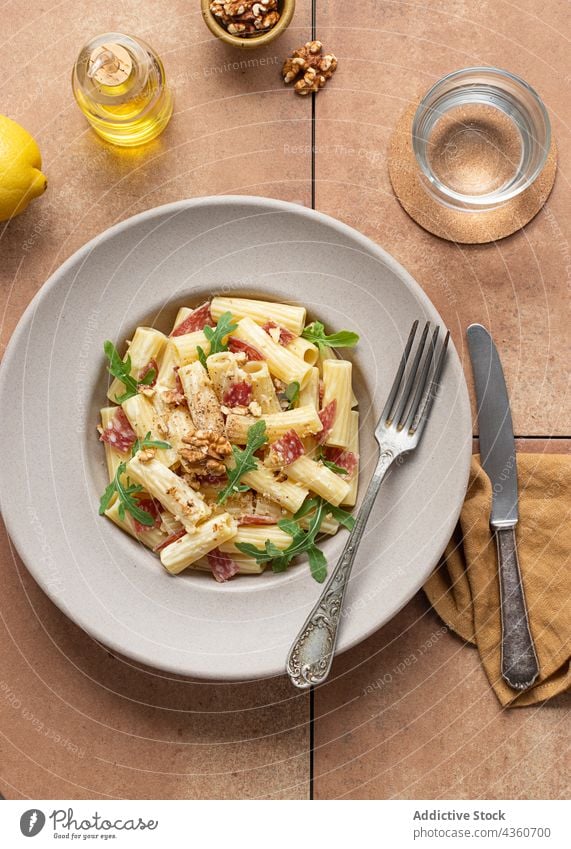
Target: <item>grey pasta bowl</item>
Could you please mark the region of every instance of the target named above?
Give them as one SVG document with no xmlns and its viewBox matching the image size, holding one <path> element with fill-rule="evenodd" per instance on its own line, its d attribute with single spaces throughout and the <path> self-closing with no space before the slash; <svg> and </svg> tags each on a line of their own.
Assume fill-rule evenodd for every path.
<svg viewBox="0 0 571 849">
<path fill-rule="evenodd" d="M 343 354 L 352 360 L 360 412 L 361 491 L 371 474 L 377 454 L 372 433 L 413 318 L 440 320 L 435 308 L 411 276 L 383 250 L 356 231 L 327 216 L 294 204 L 254 197 L 229 196 L 191 199 L 149 210 L 109 229 L 79 250 L 56 271 L 29 305 L 8 346 L 0 372 L 0 421 L 6 446 L 0 483 L 1 509 L 13 542 L 32 575 L 59 608 L 90 635 L 131 659 L 174 673 L 213 680 L 252 679 L 282 674 L 289 646 L 321 589 L 303 562 L 284 573 L 241 576 L 223 585 L 193 570 L 171 577 L 147 549 L 96 514 L 100 495 L 106 484 L 105 462 L 95 429 L 107 390 L 102 345 L 104 339 L 125 340 L 138 324 L 152 325 L 168 332 L 179 305 L 198 305 L 214 292 L 300 303 L 333 330 L 349 327 L 361 334 L 358 348 Z M 465 494 L 471 451 L 471 417 L 465 381 L 457 353 L 451 348 L 439 395 L 421 445 L 388 479 L 373 512 L 351 579 L 338 647 L 340 652 L 354 646 L 392 618 L 422 585 L 438 561 L 454 529 Z M 343 546 L 345 531 L 322 543 L 330 564 L 335 562 Z"/>
</svg>

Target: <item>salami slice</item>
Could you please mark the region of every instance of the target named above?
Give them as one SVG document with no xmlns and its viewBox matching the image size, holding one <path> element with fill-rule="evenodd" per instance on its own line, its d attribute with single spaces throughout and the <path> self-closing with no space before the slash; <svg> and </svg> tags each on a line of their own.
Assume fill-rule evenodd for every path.
<svg viewBox="0 0 571 849">
<path fill-rule="evenodd" d="M 181 529 L 171 534 L 161 543 L 153 548 L 153 552 L 159 552 L 172 543 L 183 537 L 186 533 L 186 529 L 182 528 Z"/>
<path fill-rule="evenodd" d="M 133 524 L 138 535 L 152 528 L 158 528 L 161 524 L 160 507 L 155 500 L 147 496 L 141 498 L 137 498 L 138 506 L 153 517 L 154 521 L 153 525 L 143 525 L 133 518 Z"/>
<path fill-rule="evenodd" d="M 121 407 L 118 407 L 114 415 L 102 432 L 100 436 L 100 440 L 108 444 L 113 448 L 122 453 L 128 453 L 134 445 L 137 437 Z"/>
<path fill-rule="evenodd" d="M 228 349 L 233 353 L 246 353 L 248 360 L 264 360 L 264 356 L 255 348 L 247 343 L 235 337 L 230 336 L 228 339 Z"/>
<path fill-rule="evenodd" d="M 330 447 L 326 449 L 326 458 L 338 466 L 346 470 L 348 478 L 349 477 L 353 476 L 357 467 L 359 458 L 358 455 L 351 451 L 340 448 Z"/>
<path fill-rule="evenodd" d="M 138 380 L 142 381 L 151 369 L 154 371 L 154 376 L 151 382 L 144 384 L 147 386 L 151 387 L 155 385 L 157 379 L 158 371 L 158 365 L 156 359 L 152 358 L 143 369 L 141 369 L 138 376 Z"/>
<path fill-rule="evenodd" d="M 296 337 L 292 332 L 285 328 L 278 325 L 274 321 L 270 321 L 263 325 L 263 329 L 273 338 L 273 334 L 269 331 L 276 329 L 279 331 L 278 340 L 279 344 L 285 347 L 291 343 Z"/>
<path fill-rule="evenodd" d="M 305 453 L 305 450 L 302 441 L 294 429 L 288 431 L 279 439 L 271 445 L 270 452 L 272 459 L 281 466 L 285 466 L 292 463 Z"/>
<path fill-rule="evenodd" d="M 244 381 L 234 383 L 224 392 L 223 399 L 223 404 L 229 407 L 244 406 L 248 406 L 252 400 L 252 386 Z"/>
<path fill-rule="evenodd" d="M 319 417 L 323 427 L 322 431 L 317 434 L 317 439 L 319 444 L 323 444 L 327 440 L 332 428 L 336 417 L 337 403 L 336 399 L 332 399 L 323 409 L 319 411 Z"/>
<path fill-rule="evenodd" d="M 188 333 L 202 330 L 206 325 L 213 326 L 213 322 L 210 311 L 210 302 L 206 302 L 197 308 L 182 321 L 171 333 L 171 337 L 181 336 Z"/>
<path fill-rule="evenodd" d="M 239 567 L 229 555 L 216 548 L 207 554 L 208 561 L 214 577 L 220 583 L 227 581 L 239 571 Z"/>
</svg>

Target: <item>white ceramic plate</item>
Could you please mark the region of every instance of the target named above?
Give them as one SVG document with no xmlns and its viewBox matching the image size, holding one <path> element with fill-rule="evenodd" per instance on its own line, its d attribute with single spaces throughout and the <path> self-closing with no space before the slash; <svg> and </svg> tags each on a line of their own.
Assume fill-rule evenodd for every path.
<svg viewBox="0 0 571 849">
<path fill-rule="evenodd" d="M 0 412 L 3 452 L 0 495 L 3 514 L 14 543 L 33 576 L 61 610 L 95 638 L 133 659 L 176 673 L 212 679 L 248 679 L 282 673 L 290 644 L 321 589 L 304 563 L 281 575 L 242 576 L 222 586 L 205 574 L 189 571 L 178 577 L 167 575 L 154 555 L 97 514 L 99 496 L 107 483 L 103 452 L 95 431 L 99 409 L 105 402 L 104 339 L 123 340 L 141 323 L 169 331 L 178 306 L 199 304 L 214 291 L 301 303 L 332 330 L 351 328 L 362 336 L 352 355 L 361 413 L 361 495 L 378 454 L 372 434 L 413 320 L 418 317 L 438 321 L 439 316 L 418 285 L 390 256 L 357 232 L 331 218 L 293 204 L 252 197 L 217 197 L 189 200 L 149 210 L 106 231 L 75 254 L 46 283 L 26 311 L 7 349 L 0 376 Z M 471 420 L 466 386 L 456 351 L 451 349 L 440 388 L 420 449 L 391 473 L 384 484 L 356 562 L 339 641 L 340 652 L 356 644 L 392 617 L 418 590 L 438 560 L 455 526 L 466 488 L 471 448 Z M 332 566 L 345 539 L 344 531 L 322 544 Z"/>
</svg>

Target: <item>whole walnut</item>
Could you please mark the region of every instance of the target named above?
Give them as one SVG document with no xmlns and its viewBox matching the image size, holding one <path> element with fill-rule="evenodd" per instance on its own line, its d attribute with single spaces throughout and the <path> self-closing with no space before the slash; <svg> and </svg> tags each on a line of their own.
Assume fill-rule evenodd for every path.
<svg viewBox="0 0 571 849">
<path fill-rule="evenodd" d="M 307 43 L 302 47 L 294 51 L 291 57 L 285 60 L 282 70 L 283 79 L 286 84 L 296 81 L 293 89 L 302 96 L 319 90 L 333 74 L 337 67 L 337 58 L 332 54 L 322 54 L 323 47 L 320 41 L 314 40 Z"/>
</svg>

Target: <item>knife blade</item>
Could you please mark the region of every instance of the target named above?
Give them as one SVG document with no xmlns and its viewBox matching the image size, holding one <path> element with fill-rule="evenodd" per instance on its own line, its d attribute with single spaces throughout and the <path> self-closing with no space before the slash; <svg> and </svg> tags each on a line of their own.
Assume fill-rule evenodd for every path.
<svg viewBox="0 0 571 849">
<path fill-rule="evenodd" d="M 533 684 L 539 673 L 539 666 L 531 633 L 517 550 L 515 530 L 519 516 L 516 454 L 509 400 L 502 367 L 496 347 L 490 334 L 482 325 L 474 324 L 468 327 L 467 336 L 477 398 L 481 463 L 492 485 L 492 501 L 490 524 L 496 538 L 500 596 L 501 642 L 501 675 L 511 688 L 524 691 Z"/>
<path fill-rule="evenodd" d="M 471 359 L 478 407 L 479 437 L 481 462 L 492 484 L 492 509 L 490 523 L 493 527 L 514 527 L 519 519 L 516 453 L 510 405 L 502 366 L 494 343 L 486 328 L 478 324 L 472 324 L 467 331 L 468 344 Z"/>
</svg>

